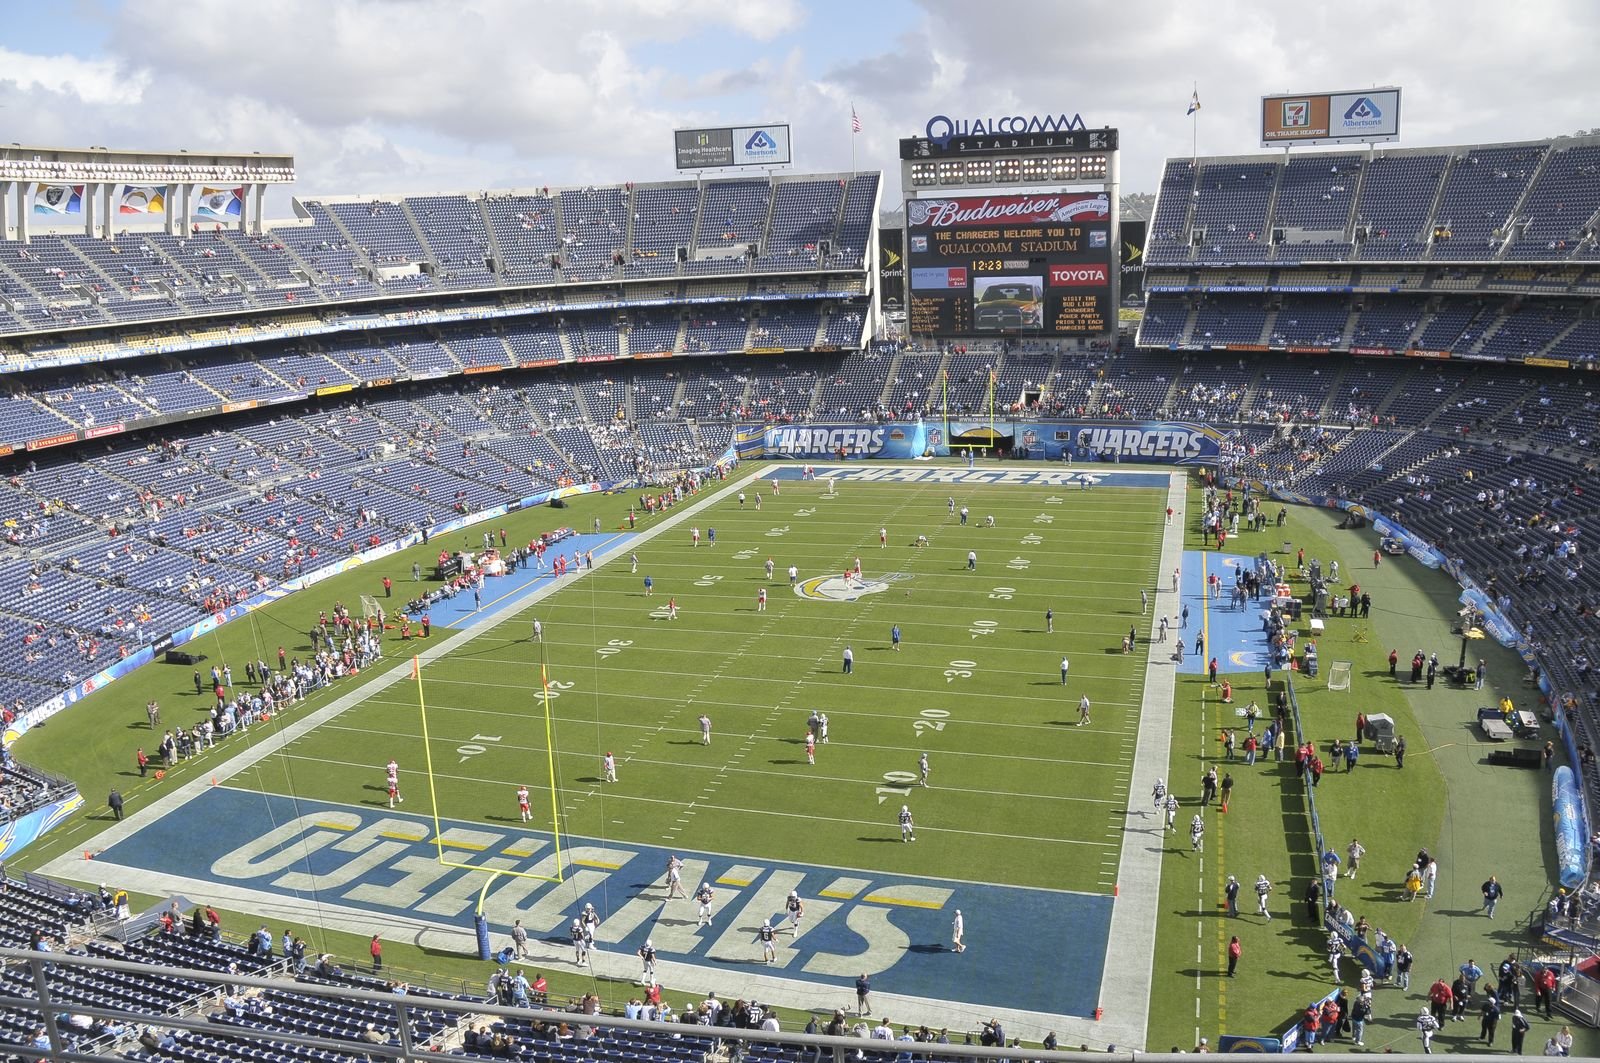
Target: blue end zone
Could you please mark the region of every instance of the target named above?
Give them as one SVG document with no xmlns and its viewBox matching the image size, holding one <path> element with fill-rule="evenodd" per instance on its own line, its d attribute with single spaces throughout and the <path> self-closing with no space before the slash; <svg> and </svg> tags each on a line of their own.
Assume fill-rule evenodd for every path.
<svg viewBox="0 0 1600 1063">
<path fill-rule="evenodd" d="M 611 532 L 600 534 L 580 534 L 561 541 L 547 553 L 545 567 L 541 570 L 533 567 L 532 558 L 520 568 L 503 576 L 486 578 L 482 592 L 482 605 L 477 607 L 472 591 L 468 590 L 434 604 L 428 610 L 433 627 L 456 629 L 468 627 L 498 617 L 502 612 L 519 610 L 529 594 L 556 583 L 550 564 L 557 551 L 570 559 L 574 553 L 583 554 L 592 549 L 597 560 L 624 549 L 633 536 L 632 532 Z M 427 585 L 400 582 L 395 587 L 403 593 L 408 588 Z M 576 578 L 576 570 L 570 567 L 562 582 L 570 582 Z M 404 606 L 392 606 L 386 608 L 396 609 Z"/>
<path fill-rule="evenodd" d="M 1112 897 L 815 867 L 681 850 L 685 890 L 707 881 L 716 889 L 713 926 L 698 928 L 694 901 L 663 898 L 668 849 L 571 837 L 562 841 L 568 876 L 561 884 L 518 878 L 498 878 L 487 894 L 484 913 L 499 936 L 519 917 L 532 935 L 564 947 L 572 919 L 590 902 L 603 916 L 596 940 L 603 952 L 629 955 L 649 936 L 662 958 L 778 976 L 849 991 L 857 974 L 868 972 L 882 992 L 1087 1017 L 1098 1003 L 1112 906 Z M 213 786 L 181 807 L 95 855 L 96 868 L 123 867 L 186 879 L 182 891 L 204 897 L 208 886 L 250 891 L 278 912 L 290 898 L 367 917 L 388 915 L 460 930 L 470 926 L 482 873 L 439 865 L 430 818 L 382 806 L 338 805 Z M 554 866 L 549 836 L 518 827 L 445 820 L 441 824 L 448 860 L 470 865 L 549 874 Z M 788 890 L 796 889 L 806 904 L 800 935 L 781 934 L 776 968 L 761 964 L 756 932 L 764 918 L 781 927 Z M 964 914 L 969 957 L 949 950 L 951 918 L 958 907 Z"/>
<path fill-rule="evenodd" d="M 1176 635 L 1184 639 L 1186 653 L 1180 671 L 1190 674 L 1206 674 L 1208 660 L 1214 656 L 1218 659 L 1219 673 L 1261 671 L 1266 664 L 1268 644 L 1262 620 L 1268 610 L 1265 591 L 1261 601 L 1247 599 L 1243 609 L 1231 606 L 1229 597 L 1241 567 L 1252 568 L 1256 562 L 1253 556 L 1201 551 L 1184 551 L 1181 581 L 1181 605 L 1189 608 L 1188 626 L 1181 627 L 1175 618 L 1168 642 Z M 1207 601 L 1205 593 L 1206 579 L 1212 573 L 1222 579 L 1222 596 Z M 1196 636 L 1206 631 L 1207 646 L 1204 655 L 1194 653 Z"/>
</svg>

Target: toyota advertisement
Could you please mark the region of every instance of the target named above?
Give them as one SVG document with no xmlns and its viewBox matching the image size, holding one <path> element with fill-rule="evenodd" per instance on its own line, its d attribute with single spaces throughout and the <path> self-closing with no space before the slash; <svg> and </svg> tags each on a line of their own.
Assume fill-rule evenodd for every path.
<svg viewBox="0 0 1600 1063">
<path fill-rule="evenodd" d="M 1067 337 L 1100 335 L 1116 327 L 1111 304 L 1112 276 L 1121 267 L 1111 237 L 1111 206 L 1106 193 L 1036 193 L 974 197 L 908 199 L 906 258 L 910 300 L 909 331 L 914 335 L 965 337 L 1005 335 Z"/>
</svg>

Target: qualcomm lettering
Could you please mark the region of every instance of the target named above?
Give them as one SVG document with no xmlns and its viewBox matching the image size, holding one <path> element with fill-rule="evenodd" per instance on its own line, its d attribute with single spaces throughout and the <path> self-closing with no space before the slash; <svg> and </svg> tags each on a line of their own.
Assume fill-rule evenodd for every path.
<svg viewBox="0 0 1600 1063">
<path fill-rule="evenodd" d="M 1070 117 L 1064 114 L 1039 116 L 1005 116 L 985 118 L 953 119 L 944 115 L 933 116 L 926 124 L 925 133 L 928 140 L 943 146 L 952 138 L 977 135 L 1015 134 L 1085 130 L 1086 126 L 1080 115 L 1076 113 Z"/>
<path fill-rule="evenodd" d="M 1081 451 L 1093 454 L 1111 453 L 1127 457 L 1141 457 L 1165 459 L 1184 459 L 1197 457 L 1205 450 L 1205 436 L 1200 431 L 1166 426 L 1154 429 L 1106 427 L 1081 429 L 1078 436 L 1078 446 Z"/>
<path fill-rule="evenodd" d="M 886 430 L 882 428 L 862 427 L 838 427 L 828 428 L 806 427 L 768 428 L 765 444 L 766 453 L 793 456 L 813 454 L 836 454 L 842 447 L 847 454 L 860 456 L 875 454 L 883 447 Z"/>
</svg>

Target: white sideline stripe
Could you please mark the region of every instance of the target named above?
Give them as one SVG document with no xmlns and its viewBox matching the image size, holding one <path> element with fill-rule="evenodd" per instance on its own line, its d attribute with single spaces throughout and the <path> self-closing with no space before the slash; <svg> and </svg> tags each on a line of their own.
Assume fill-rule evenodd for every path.
<svg viewBox="0 0 1600 1063">
<path fill-rule="evenodd" d="M 1165 833 L 1164 820 L 1144 814 L 1141 796 L 1152 792 L 1156 778 L 1164 777 L 1170 757 L 1177 671 L 1153 645 L 1160 608 L 1152 609 L 1147 644 L 1153 648 L 1148 655 L 1137 745 L 1132 760 L 1133 775 L 1125 820 L 1115 899 L 1108 934 L 1106 967 L 1102 974 L 1101 999 L 1107 1015 L 1097 1028 L 1098 1038 L 1122 1048 L 1143 1049 L 1148 1024 Z M 1157 600 L 1170 593 L 1170 573 L 1181 564 L 1186 475 L 1180 471 L 1169 475 L 1167 502 L 1177 516 L 1165 527 L 1155 581 Z M 1147 837 L 1153 830 L 1154 844 Z"/>
</svg>

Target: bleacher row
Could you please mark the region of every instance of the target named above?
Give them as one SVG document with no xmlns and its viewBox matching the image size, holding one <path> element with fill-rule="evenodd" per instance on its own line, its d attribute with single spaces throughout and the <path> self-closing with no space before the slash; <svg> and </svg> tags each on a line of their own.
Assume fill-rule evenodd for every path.
<svg viewBox="0 0 1600 1063">
<path fill-rule="evenodd" d="M 1521 362 L 1533 358 L 1587 365 L 1600 361 L 1600 318 L 1594 316 L 1600 282 L 1599 270 L 1591 287 L 1566 300 L 1502 295 L 1274 294 L 1214 292 L 1151 293 L 1137 338 L 1141 346 L 1176 349 L 1285 350 L 1299 352 L 1355 351 L 1371 354 L 1419 352 L 1426 357 L 1457 357 L 1480 361 Z"/>
<path fill-rule="evenodd" d="M 1600 262 L 1600 137 L 1585 136 L 1511 144 L 1376 151 L 1372 153 L 1297 153 L 1292 155 L 1169 160 L 1165 167 L 1146 245 L 1146 266 L 1347 262 Z"/>
<path fill-rule="evenodd" d="M 567 310 L 562 313 L 440 327 L 391 330 L 381 335 L 356 331 L 318 339 L 229 346 L 208 358 L 124 360 L 60 372 L 21 373 L 5 381 L 11 392 L 0 396 L 0 443 L 17 446 L 79 430 L 91 436 L 137 427 L 141 421 L 214 411 L 228 403 L 276 404 L 330 389 L 349 389 L 397 380 L 494 372 L 533 364 L 741 352 L 748 349 L 808 351 L 859 348 L 864 341 L 865 307 L 858 303 L 815 300 L 753 304 L 730 301 L 667 309 L 638 308 L 628 312 Z"/>
<path fill-rule="evenodd" d="M 395 982 L 321 965 L 294 970 L 284 962 L 204 931 L 196 937 L 182 911 L 172 931 L 154 928 L 123 943 L 100 934 L 116 921 L 106 904 L 112 896 L 103 886 L 100 898 L 34 875 L 0 878 L 0 945 L 60 957 L 80 956 L 140 965 L 139 972 L 48 961 L 45 976 L 57 1029 L 70 1050 L 140 1059 L 218 1063 L 246 1059 L 278 1063 L 353 1063 L 364 1054 L 314 1049 L 274 1040 L 274 1034 L 299 1033 L 337 1042 L 398 1044 L 398 1018 L 395 1010 L 355 998 L 341 1000 L 299 991 L 298 986 L 312 984 L 394 994 Z M 438 1043 L 460 1024 L 462 997 L 406 984 L 405 1021 L 416 1044 Z M 33 1045 L 45 1022 L 39 1010 L 0 1010 L 0 1036 L 13 1045 Z M 39 995 L 31 970 L 8 963 L 0 978 L 5 993 L 34 1001 Z M 160 1021 L 182 1015 L 241 1030 L 237 1035 L 167 1031 Z M 150 1026 L 138 1026 L 82 1015 L 83 1007 L 137 1013 Z M 278 979 L 277 987 L 242 990 L 228 984 L 236 976 Z"/>
<path fill-rule="evenodd" d="M 559 1012 L 559 1023 L 484 1011 L 494 1003 L 492 994 L 442 991 L 380 974 L 346 970 L 331 956 L 273 955 L 270 934 L 267 952 L 213 933 L 197 906 L 186 913 L 171 900 L 172 926 L 164 927 L 155 910 L 120 921 L 113 909 L 116 897 L 106 885 L 95 896 L 32 874 L 16 877 L 0 872 L 0 944 L 40 959 L 54 1026 L 65 1050 L 154 1063 L 355 1063 L 372 1059 L 375 1045 L 397 1050 L 404 1045 L 470 1058 L 586 1060 L 595 1063 L 699 1063 L 719 1050 L 721 1027 L 754 1028 L 762 1010 L 731 1002 L 711 1028 L 695 1021 L 696 1015 L 655 1027 L 611 1028 L 591 1000 L 543 1003 L 545 1010 Z M 0 1039 L 13 1046 L 50 1048 L 43 1008 L 25 1004 L 0 1010 Z M 31 966 L 10 961 L 0 973 L 0 991 L 25 1003 L 42 998 Z M 794 1063 L 813 1054 L 798 1046 L 751 1042 L 744 1057 L 759 1063 Z M 298 1036 L 350 1046 L 345 1050 L 296 1043 Z M 89 1008 L 135 1016 L 135 1022 L 88 1015 Z M 187 1024 L 204 1021 L 206 1030 L 189 1029 Z"/>
<path fill-rule="evenodd" d="M 179 236 L 147 231 L 122 232 L 113 241 L 85 235 L 37 235 L 28 243 L 0 242 L 0 336 L 330 303 L 540 285 L 754 274 L 770 276 L 828 270 L 862 270 L 877 216 L 880 174 L 799 176 L 381 199 L 299 199 L 294 220 L 276 223 L 257 235 L 214 226 Z"/>
</svg>

